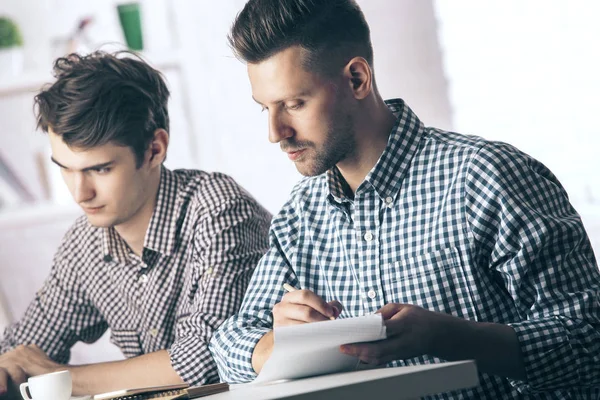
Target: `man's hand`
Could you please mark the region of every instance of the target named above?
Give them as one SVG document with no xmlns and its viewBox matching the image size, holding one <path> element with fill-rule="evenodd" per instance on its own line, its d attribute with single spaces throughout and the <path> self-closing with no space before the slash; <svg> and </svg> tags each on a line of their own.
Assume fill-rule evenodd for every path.
<svg viewBox="0 0 600 400">
<path fill-rule="evenodd" d="M 411 358 L 425 354 L 430 354 L 435 344 L 436 333 L 440 332 L 438 326 L 447 318 L 456 318 L 451 316 L 433 312 L 416 306 L 403 304 L 387 304 L 377 312 L 382 315 L 386 325 L 387 339 L 375 342 L 350 344 L 341 346 L 341 351 L 347 354 L 355 356 L 365 363 L 377 365 L 386 363 L 394 360 Z"/>
<path fill-rule="evenodd" d="M 20 346 L 0 356 L 0 400 L 20 400 L 19 385 L 29 377 L 68 369 L 71 373 L 73 385 L 73 396 L 79 396 L 112 391 L 128 387 L 156 386 L 183 383 L 182 379 L 172 367 L 168 350 L 161 350 L 124 360 L 78 366 L 68 366 L 55 363 L 38 347 L 34 345 Z M 7 391 L 2 395 L 2 387 L 6 387 Z"/>
<path fill-rule="evenodd" d="M 28 377 L 54 372 L 59 370 L 66 369 L 66 366 L 61 365 L 53 361 L 36 345 L 32 344 L 33 345 L 19 345 L 14 349 L 0 356 L 0 367 L 5 368 L 9 368 L 12 366 L 18 366 L 25 372 Z"/>
<path fill-rule="evenodd" d="M 0 399 L 19 399 L 19 385 L 27 380 L 28 377 L 52 372 L 66 368 L 52 361 L 40 348 L 35 345 L 20 345 L 14 349 L 0 356 Z"/>
<path fill-rule="evenodd" d="M 26 381 L 27 377 L 24 371 L 18 366 L 13 366 L 8 368 L 0 367 L 0 399 L 5 400 L 20 400 L 19 388 L 20 384 Z"/>
<path fill-rule="evenodd" d="M 297 290 L 285 294 L 281 302 L 276 304 L 273 308 L 274 327 L 322 321 L 332 319 L 336 319 L 340 314 L 343 308 L 341 304 L 337 301 L 332 301 L 328 303 L 310 290 Z"/>
<path fill-rule="evenodd" d="M 284 295 L 281 302 L 276 304 L 273 308 L 273 313 L 274 327 L 323 321 L 338 318 L 344 307 L 337 301 L 326 302 L 320 297 L 311 291 L 307 290 L 295 290 Z M 261 338 L 255 347 L 252 356 L 252 366 L 256 373 L 260 373 L 262 367 L 271 354 L 273 346 L 273 331 L 270 331 Z"/>
<path fill-rule="evenodd" d="M 399 304 L 387 304 L 379 310 L 385 321 L 388 339 L 375 342 L 348 344 L 340 347 L 343 353 L 355 356 L 365 363 L 380 365 L 395 360 L 407 359 L 423 355 L 434 356 L 449 361 L 472 359 L 476 360 L 479 369 L 484 372 L 520 380 L 525 379 L 525 370 L 519 342 L 514 329 L 507 325 L 493 323 L 470 321 L 447 314 L 430 311 L 413 305 Z"/>
</svg>

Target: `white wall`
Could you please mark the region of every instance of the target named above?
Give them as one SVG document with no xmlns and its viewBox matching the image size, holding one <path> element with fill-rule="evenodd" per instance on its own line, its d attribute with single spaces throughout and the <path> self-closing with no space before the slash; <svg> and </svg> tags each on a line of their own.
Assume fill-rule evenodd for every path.
<svg viewBox="0 0 600 400">
<path fill-rule="evenodd" d="M 562 181 L 576 203 L 600 202 L 600 159 L 597 155 L 600 144 L 600 116 L 597 111 L 600 88 L 600 47 L 597 42 L 600 37 L 600 25 L 597 20 L 600 10 L 600 3 L 587 1 L 505 0 L 501 2 L 460 1 L 438 0 L 437 5 L 446 72 L 450 80 L 450 97 L 453 105 L 456 129 L 466 132 L 509 142 L 528 152 L 548 165 Z"/>
<path fill-rule="evenodd" d="M 597 18 L 600 13 L 600 3 L 582 0 L 566 1 L 531 0 L 527 1 L 507 0 L 496 2 L 435 0 L 435 4 L 439 23 L 439 33 L 456 131 L 511 143 L 546 164 L 558 177 L 568 192 L 572 202 L 581 215 L 592 241 L 596 255 L 600 255 L 600 156 L 600 115 L 597 111 L 600 88 L 600 47 L 598 43 L 600 28 Z"/>
</svg>

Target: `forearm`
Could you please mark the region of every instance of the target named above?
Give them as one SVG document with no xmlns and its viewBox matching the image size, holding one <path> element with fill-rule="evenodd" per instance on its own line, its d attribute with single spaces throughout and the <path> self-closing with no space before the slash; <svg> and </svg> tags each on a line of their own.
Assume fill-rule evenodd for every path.
<svg viewBox="0 0 600 400">
<path fill-rule="evenodd" d="M 252 366 L 254 370 L 257 374 L 261 371 L 264 364 L 267 361 L 271 354 L 273 349 L 273 331 L 269 331 L 259 340 L 254 349 L 252 356 Z"/>
<path fill-rule="evenodd" d="M 166 349 L 156 352 L 125 360 L 112 362 L 69 367 L 73 380 L 73 395 L 81 395 L 96 394 L 120 389 L 183 383 L 182 380 L 172 367 L 169 355 Z"/>
<path fill-rule="evenodd" d="M 479 369 L 484 372 L 519 380 L 525 380 L 525 370 L 519 342 L 514 329 L 507 325 L 470 321 L 440 314 L 440 319 L 437 330 L 437 338 L 434 342 L 431 355 L 450 361 L 469 359 L 475 359 Z"/>
</svg>

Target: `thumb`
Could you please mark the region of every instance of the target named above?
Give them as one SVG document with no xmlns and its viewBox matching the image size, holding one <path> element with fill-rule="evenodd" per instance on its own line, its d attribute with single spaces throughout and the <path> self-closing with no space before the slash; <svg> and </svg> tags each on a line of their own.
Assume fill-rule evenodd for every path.
<svg viewBox="0 0 600 400">
<path fill-rule="evenodd" d="M 0 395 L 4 394 L 7 392 L 8 388 L 8 373 L 5 369 L 1 368 L 0 369 Z"/>
<path fill-rule="evenodd" d="M 377 313 L 381 314 L 384 320 L 387 320 L 391 318 L 399 312 L 399 311 L 405 306 L 401 304 L 392 303 L 388 304 L 387 304 L 381 308 L 375 313 Z"/>
<path fill-rule="evenodd" d="M 338 301 L 336 300 L 334 300 L 327 303 L 333 308 L 335 318 L 338 318 L 341 313 L 343 309 L 343 308 L 342 304 Z"/>
</svg>

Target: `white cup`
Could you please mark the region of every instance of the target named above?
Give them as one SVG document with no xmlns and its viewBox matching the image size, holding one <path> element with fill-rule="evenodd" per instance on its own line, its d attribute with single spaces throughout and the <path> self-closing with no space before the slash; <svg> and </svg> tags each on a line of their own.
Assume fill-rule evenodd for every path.
<svg viewBox="0 0 600 400">
<path fill-rule="evenodd" d="M 27 382 L 20 384 L 20 392 L 24 400 L 68 400 L 71 398 L 72 388 L 72 380 L 70 372 L 67 370 L 31 377 L 30 377 Z M 27 391 L 27 387 L 32 397 L 29 397 Z"/>
</svg>

